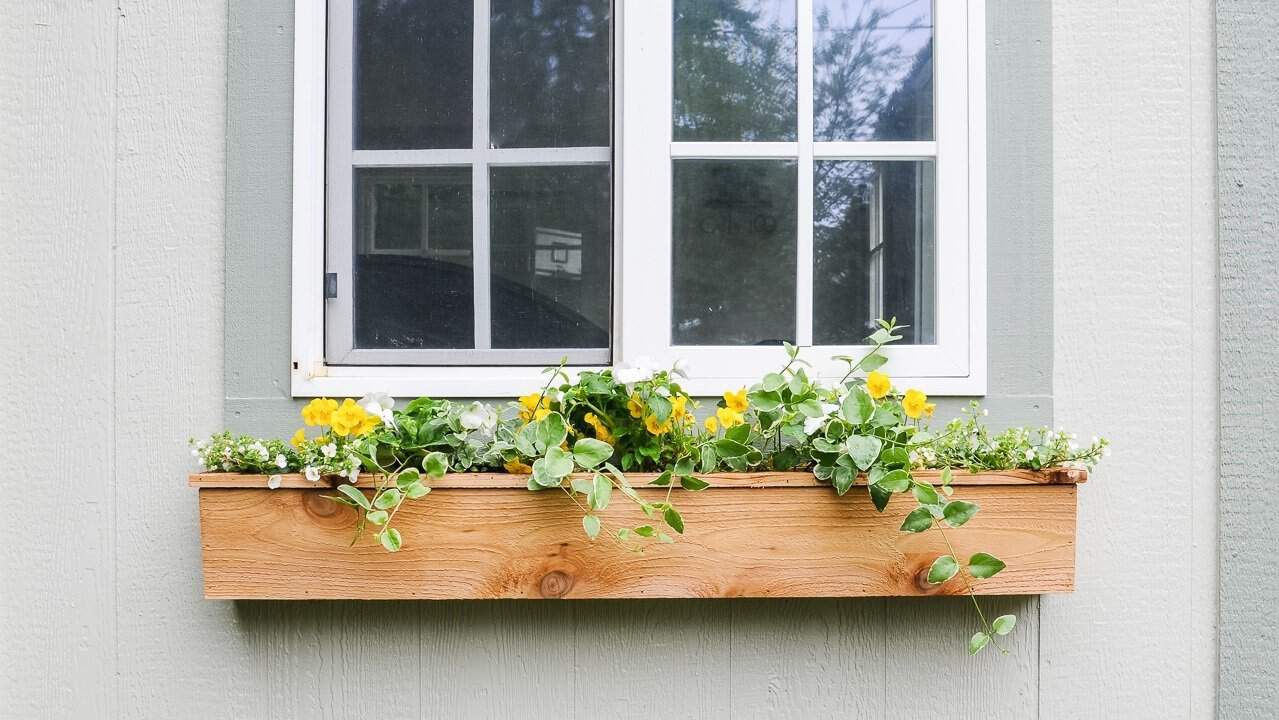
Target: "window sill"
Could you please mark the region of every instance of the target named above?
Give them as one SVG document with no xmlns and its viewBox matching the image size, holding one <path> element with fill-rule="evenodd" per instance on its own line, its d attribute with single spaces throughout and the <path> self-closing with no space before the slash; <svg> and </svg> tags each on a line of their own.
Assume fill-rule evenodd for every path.
<svg viewBox="0 0 1279 720">
<path fill-rule="evenodd" d="M 604 539 L 589 541 L 582 533 L 580 509 L 558 494 L 527 492 L 527 476 L 503 474 L 453 474 L 436 481 L 427 506 L 405 508 L 397 522 L 414 541 L 390 558 L 377 544 L 350 545 L 355 511 L 325 498 L 329 485 L 286 474 L 279 489 L 268 490 L 266 476 L 217 473 L 191 475 L 188 484 L 199 489 L 205 596 L 211 599 L 457 599 L 926 596 L 965 593 L 957 579 L 934 587 L 922 579 L 933 559 L 948 550 L 936 533 L 908 534 L 899 530 L 909 503 L 893 503 L 880 515 L 869 502 L 849 502 L 807 473 L 719 474 L 704 476 L 712 487 L 680 502 L 690 530 L 675 542 L 637 554 Z M 1005 571 L 975 586 L 980 595 L 1013 595 L 1072 592 L 1075 582 L 1076 485 L 1087 480 L 1086 470 L 1057 469 L 956 474 L 952 483 L 964 486 L 964 498 L 980 503 L 982 510 L 964 529 L 960 548 L 980 547 L 1001 557 L 1017 558 Z M 376 479 L 365 476 L 358 486 L 372 488 Z M 637 474 L 632 478 L 638 487 L 652 478 Z M 657 499 L 664 490 L 640 489 Z M 916 476 L 926 479 L 938 474 L 921 470 Z"/>
</svg>

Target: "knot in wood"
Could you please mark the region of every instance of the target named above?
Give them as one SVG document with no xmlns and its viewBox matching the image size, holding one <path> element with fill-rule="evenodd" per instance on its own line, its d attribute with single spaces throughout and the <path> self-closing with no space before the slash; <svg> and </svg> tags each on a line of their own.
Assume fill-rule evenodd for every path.
<svg viewBox="0 0 1279 720">
<path fill-rule="evenodd" d="M 568 573 L 557 570 L 550 572 L 543 576 L 540 582 L 540 591 L 543 596 L 549 598 L 557 598 L 565 596 L 573 585 L 573 578 Z"/>
<path fill-rule="evenodd" d="M 304 506 L 307 512 L 315 516 L 323 518 L 331 517 L 339 511 L 339 505 L 318 492 L 304 492 Z"/>
</svg>

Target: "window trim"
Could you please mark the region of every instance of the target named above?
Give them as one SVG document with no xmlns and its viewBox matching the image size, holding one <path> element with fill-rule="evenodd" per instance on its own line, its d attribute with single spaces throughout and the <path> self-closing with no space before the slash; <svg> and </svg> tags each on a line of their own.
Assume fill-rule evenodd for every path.
<svg viewBox="0 0 1279 720">
<path fill-rule="evenodd" d="M 968 272 L 936 293 L 938 345 L 894 347 L 887 350 L 898 386 L 914 386 L 934 395 L 985 395 L 987 379 L 986 330 L 986 203 L 985 0 L 936 2 L 936 27 L 966 25 L 963 69 L 937 62 L 942 74 L 958 73 L 964 83 L 948 102 L 967 102 L 963 140 L 945 138 L 940 121 L 933 142 L 819 143 L 805 158 L 800 143 L 761 143 L 745 149 L 733 143 L 672 143 L 668 104 L 642 102 L 656 91 L 670 98 L 670 78 L 650 68 L 669 66 L 671 0 L 617 1 L 615 12 L 614 202 L 615 206 L 613 348 L 614 363 L 634 363 L 643 358 L 663 364 L 683 358 L 695 374 L 684 386 L 694 395 L 716 395 L 726 387 L 753 382 L 782 357 L 776 348 L 671 347 L 659 334 L 661 324 L 669 326 L 669 293 L 655 312 L 640 283 L 628 283 L 620 267 L 641 268 L 670 257 L 670 166 L 675 157 L 800 157 L 800 216 L 812 218 L 812 161 L 827 158 L 892 159 L 932 154 L 938 161 L 937 262 L 940 283 L 950 250 L 962 256 Z M 291 385 L 293 397 L 356 396 L 375 390 L 398 396 L 504 397 L 522 393 L 546 380 L 539 366 L 454 366 L 330 365 L 325 363 L 325 195 L 327 91 L 327 3 L 323 0 L 298 0 L 295 10 Z M 966 162 L 966 192 L 949 193 L 951 213 L 942 211 L 943 162 Z M 811 136 L 811 64 L 800 63 L 800 141 Z M 942 223 L 965 201 L 967 244 L 942 242 Z M 650 236 L 654 223 L 665 223 L 666 246 L 658 254 L 625 238 Z M 858 348 L 821 346 L 805 352 L 824 376 L 839 370 L 820 358 Z M 812 54 L 812 23 L 801 23 L 798 52 Z M 811 277 L 811 234 L 806 248 L 801 241 L 798 271 Z M 811 324 L 811 297 L 799 301 L 801 323 Z M 812 0 L 796 0 L 799 18 L 811 17 Z M 645 181 L 626 183 L 626 176 L 638 172 Z M 595 365 L 570 367 L 570 371 L 603 369 Z M 954 87 L 939 74 L 935 87 Z M 666 151 L 654 157 L 650 150 L 663 143 Z M 488 2 L 481 0 L 477 12 L 487 12 Z M 717 368 L 699 375 L 699 368 Z M 652 207 L 661 208 L 655 221 Z M 627 207 L 644 209 L 626 214 Z"/>
</svg>

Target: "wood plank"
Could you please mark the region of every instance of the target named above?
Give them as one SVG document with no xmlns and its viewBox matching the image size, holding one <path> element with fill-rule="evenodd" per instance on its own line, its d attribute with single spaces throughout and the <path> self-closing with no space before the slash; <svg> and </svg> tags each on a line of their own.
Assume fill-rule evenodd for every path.
<svg viewBox="0 0 1279 720">
<path fill-rule="evenodd" d="M 1016 485 L 1081 484 L 1087 482 L 1088 471 L 1076 468 L 1051 468 L 1039 471 L 1023 470 L 988 471 L 977 473 L 962 471 L 953 473 L 952 485 Z M 803 487 L 830 487 L 818 480 L 809 472 L 753 472 L 749 473 L 716 473 L 701 476 L 714 487 L 728 488 Z M 427 482 L 435 488 L 508 489 L 526 489 L 528 476 L 505 473 L 451 473 L 438 480 Z M 197 473 L 189 475 L 188 486 L 199 488 L 265 488 L 269 477 L 264 475 L 229 473 Z M 281 474 L 281 488 L 314 489 L 318 487 L 332 487 L 341 482 L 341 477 L 327 477 L 313 483 L 300 474 Z M 657 473 L 627 473 L 627 479 L 637 487 L 646 484 L 657 477 Z M 940 470 L 920 470 L 913 473 L 917 479 L 940 483 Z M 363 475 L 357 483 L 357 487 L 374 488 L 382 479 L 376 475 Z M 866 485 L 866 477 L 860 474 L 855 484 Z"/>
<path fill-rule="evenodd" d="M 711 492 L 677 494 L 688 530 L 674 545 L 656 545 L 639 554 L 605 538 L 590 542 L 581 531 L 580 510 L 563 494 L 506 489 L 440 489 L 424 502 L 405 505 L 395 522 L 407 538 L 401 553 L 387 554 L 368 537 L 350 547 L 355 511 L 326 499 L 324 491 L 291 489 L 203 488 L 200 497 L 206 598 L 289 598 L 400 599 L 916 596 L 964 592 L 957 580 L 940 587 L 920 587 L 919 574 L 946 548 L 939 533 L 905 534 L 898 527 L 913 504 L 898 500 L 880 515 L 861 492 L 840 499 L 829 488 L 781 487 L 765 489 L 720 487 Z M 980 504 L 983 510 L 964 528 L 947 531 L 961 556 L 983 549 L 1005 559 L 1009 569 L 976 587 L 983 594 L 1028 594 L 1072 591 L 1074 586 L 1075 485 L 973 485 L 956 494 Z M 644 523 L 643 515 L 619 497 L 602 516 L 607 527 Z M 648 489 L 641 491 L 656 500 L 666 493 Z"/>
</svg>

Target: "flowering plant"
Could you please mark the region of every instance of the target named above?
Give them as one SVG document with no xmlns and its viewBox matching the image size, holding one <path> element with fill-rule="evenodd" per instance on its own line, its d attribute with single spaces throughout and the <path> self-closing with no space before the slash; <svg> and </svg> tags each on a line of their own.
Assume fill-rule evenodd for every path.
<svg viewBox="0 0 1279 720">
<path fill-rule="evenodd" d="M 983 625 L 968 643 L 973 654 L 1012 630 L 1017 618 L 1008 614 L 987 622 L 971 584 L 1004 570 L 1005 562 L 987 552 L 974 552 L 962 563 L 946 530 L 963 526 L 980 510 L 976 504 L 954 497 L 953 472 L 1076 465 L 1091 468 L 1109 449 L 1101 437 L 1081 448 L 1065 430 L 1013 428 L 994 434 L 982 423 L 985 412 L 975 403 L 935 434 L 928 425 L 936 406 L 917 388 L 898 389 L 885 371 L 884 347 L 900 338 L 897 324 L 889 319 L 868 338 L 869 351 L 859 358 L 841 356 L 848 370 L 837 382 L 825 384 L 811 375 L 798 347 L 785 344 L 786 364 L 748 387 L 727 390 L 696 420 L 700 404 L 683 390 L 681 368 L 658 369 L 644 363 L 569 376 L 562 365 L 548 369 L 544 387 L 500 408 L 477 402 L 465 404 L 419 397 L 400 411 L 385 393 L 354 400 L 314 399 L 301 410 L 304 425 L 288 443 L 222 433 L 193 444 L 193 453 L 208 470 L 269 474 L 268 487 L 280 487 L 280 472 L 299 472 L 315 483 L 323 477 L 340 477 L 333 499 L 358 510 L 356 540 L 369 524 L 387 551 L 400 550 L 404 539 L 391 523 L 405 501 L 423 498 L 431 491 L 426 481 L 450 471 L 501 469 L 526 476 L 529 491 L 560 490 L 583 511 L 583 530 L 592 540 L 602 535 L 636 551 L 653 542 L 671 542 L 686 526 L 672 499 L 675 487 L 695 493 L 710 486 L 701 476 L 720 471 L 809 470 L 843 496 L 863 477 L 872 503 L 882 512 L 896 494 L 914 502 L 900 529 L 906 533 L 939 532 L 949 552 L 932 561 L 926 580 L 936 585 L 960 576 Z M 606 528 L 600 515 L 616 493 L 634 503 L 645 518 L 638 525 Z M 633 488 L 625 473 L 640 471 L 658 474 L 649 484 L 667 490 L 661 501 L 648 500 Z M 371 497 L 355 487 L 363 470 L 375 474 Z M 941 469 L 937 486 L 915 475 L 914 470 Z"/>
</svg>

